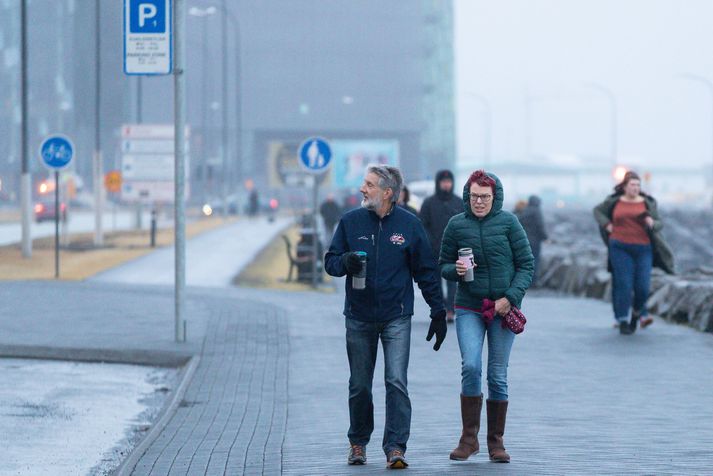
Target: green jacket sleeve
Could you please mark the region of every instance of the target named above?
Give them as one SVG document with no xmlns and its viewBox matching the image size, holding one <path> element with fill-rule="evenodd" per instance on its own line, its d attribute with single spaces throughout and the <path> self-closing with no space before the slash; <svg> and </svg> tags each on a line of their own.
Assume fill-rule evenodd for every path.
<svg viewBox="0 0 713 476">
<path fill-rule="evenodd" d="M 656 199 L 651 198 L 646 199 L 647 210 L 650 217 L 654 220 L 654 224 L 652 230 L 654 232 L 659 232 L 663 227 L 663 223 L 658 212 Z"/>
<path fill-rule="evenodd" d="M 453 225 L 453 219 L 451 219 L 446 227 L 443 235 L 439 257 L 439 264 L 441 271 L 441 276 L 447 280 L 452 281 L 460 281 L 460 278 L 457 274 L 455 264 L 458 258 L 458 246 L 455 237 L 455 228 Z"/>
<path fill-rule="evenodd" d="M 600 227 L 603 228 L 611 221 L 608 215 L 608 210 L 610 205 L 609 203 L 609 199 L 607 199 L 595 207 L 594 207 L 593 211 L 594 217 Z"/>
<path fill-rule="evenodd" d="M 513 217 L 508 235 L 508 240 L 512 251 L 515 270 L 515 274 L 510 285 L 509 289 L 505 292 L 505 296 L 511 304 L 517 307 L 521 307 L 521 302 L 532 281 L 534 270 L 534 259 L 528 239 L 522 226 L 517 219 Z"/>
</svg>

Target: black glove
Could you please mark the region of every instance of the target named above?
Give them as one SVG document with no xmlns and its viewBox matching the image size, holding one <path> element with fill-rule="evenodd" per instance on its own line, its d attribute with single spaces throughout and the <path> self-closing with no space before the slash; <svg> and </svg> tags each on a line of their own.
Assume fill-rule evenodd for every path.
<svg viewBox="0 0 713 476">
<path fill-rule="evenodd" d="M 435 333 L 436 339 L 433 347 L 434 351 L 438 351 L 440 349 L 441 345 L 445 339 L 447 331 L 446 316 L 446 311 L 444 310 L 439 311 L 432 317 L 426 340 L 430 342 Z"/>
<path fill-rule="evenodd" d="M 345 252 L 341 257 L 343 263 L 346 269 L 348 274 L 355 275 L 361 272 L 363 266 L 361 260 L 355 252 Z"/>
</svg>

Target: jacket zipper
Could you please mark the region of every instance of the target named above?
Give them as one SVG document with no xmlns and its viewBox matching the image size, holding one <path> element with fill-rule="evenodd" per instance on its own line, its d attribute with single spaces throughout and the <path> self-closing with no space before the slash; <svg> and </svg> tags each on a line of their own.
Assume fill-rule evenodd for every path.
<svg viewBox="0 0 713 476">
<path fill-rule="evenodd" d="M 376 263 L 377 267 L 376 272 L 374 277 L 375 289 L 375 295 L 378 309 L 381 309 L 381 304 L 376 291 L 376 287 L 378 276 L 379 251 L 379 246 L 380 245 L 376 244 Z M 380 234 L 382 230 L 382 222 L 379 218 L 379 228 L 377 232 L 377 237 L 376 242 L 379 243 L 380 241 Z M 372 236 L 373 239 L 373 233 Z"/>
<path fill-rule="evenodd" d="M 485 247 L 484 241 L 483 239 L 482 222 L 478 223 L 480 237 L 481 247 L 486 265 L 488 268 L 489 287 L 488 292 L 488 297 L 492 296 L 492 274 L 487 257 L 487 253 Z"/>
</svg>

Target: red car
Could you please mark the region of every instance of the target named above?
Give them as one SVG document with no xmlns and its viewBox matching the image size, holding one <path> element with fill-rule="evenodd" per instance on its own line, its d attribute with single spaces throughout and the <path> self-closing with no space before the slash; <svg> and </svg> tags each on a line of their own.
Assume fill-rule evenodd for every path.
<svg viewBox="0 0 713 476">
<path fill-rule="evenodd" d="M 40 199 L 34 206 L 34 211 L 35 221 L 38 223 L 55 219 L 55 203 L 53 199 Z M 60 205 L 60 217 L 63 222 L 67 222 L 67 211 L 65 203 L 61 202 Z"/>
</svg>

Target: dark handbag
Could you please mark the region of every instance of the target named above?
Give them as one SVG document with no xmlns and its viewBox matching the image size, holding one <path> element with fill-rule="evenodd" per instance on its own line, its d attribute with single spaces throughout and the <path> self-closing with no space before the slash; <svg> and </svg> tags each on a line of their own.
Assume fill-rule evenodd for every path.
<svg viewBox="0 0 713 476">
<path fill-rule="evenodd" d="M 511 330 L 515 334 L 519 334 L 523 332 L 527 321 L 525 315 L 516 307 L 512 305 L 510 310 L 502 319 L 502 327 Z"/>
</svg>

